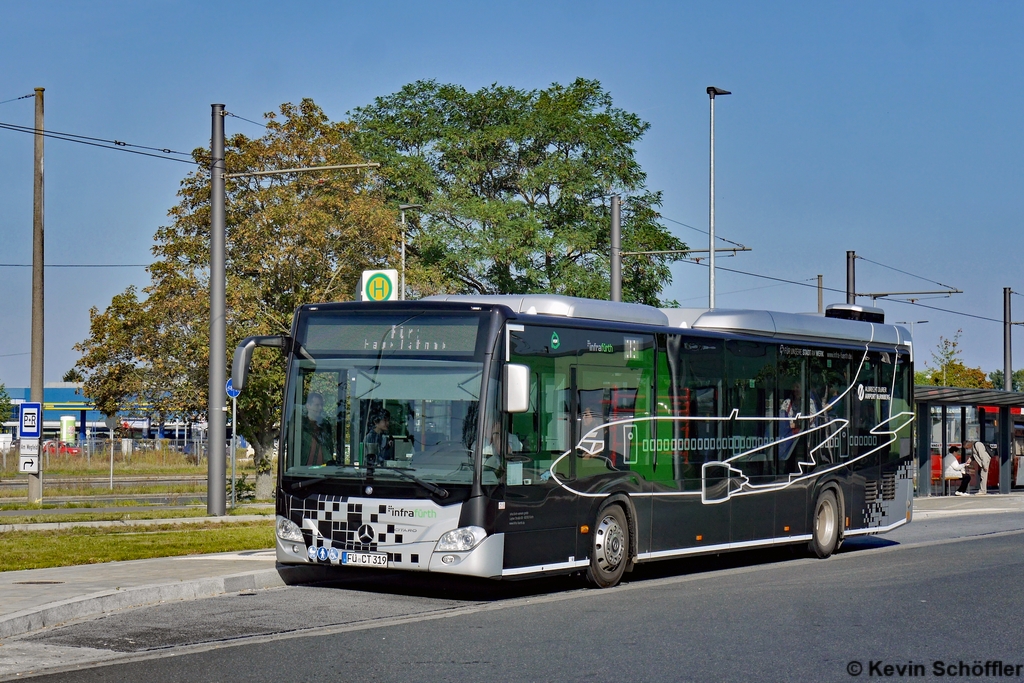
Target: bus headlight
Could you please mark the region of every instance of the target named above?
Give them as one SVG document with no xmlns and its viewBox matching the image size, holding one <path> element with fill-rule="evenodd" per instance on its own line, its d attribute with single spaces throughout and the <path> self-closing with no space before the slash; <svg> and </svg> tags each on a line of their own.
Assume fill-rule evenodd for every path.
<svg viewBox="0 0 1024 683">
<path fill-rule="evenodd" d="M 437 552 L 467 551 L 471 550 L 484 540 L 487 536 L 486 532 L 483 528 L 475 526 L 464 527 L 449 531 L 442 535 L 437 543 L 435 550 Z"/>
<path fill-rule="evenodd" d="M 303 537 L 300 527 L 290 520 L 286 518 L 277 516 L 276 529 L 277 535 L 281 540 L 290 541 L 303 542 Z"/>
</svg>

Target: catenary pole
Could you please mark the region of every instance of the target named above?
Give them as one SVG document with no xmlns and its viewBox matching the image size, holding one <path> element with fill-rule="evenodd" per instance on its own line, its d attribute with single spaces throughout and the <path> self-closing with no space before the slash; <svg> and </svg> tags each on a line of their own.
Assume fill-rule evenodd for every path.
<svg viewBox="0 0 1024 683">
<path fill-rule="evenodd" d="M 208 472 L 207 510 L 210 515 L 224 516 L 226 512 L 225 413 L 226 350 L 225 307 L 225 172 L 224 104 L 212 104 L 211 166 L 211 230 L 210 253 L 210 323 L 209 338 L 210 344 L 208 398 Z"/>
<path fill-rule="evenodd" d="M 622 282 L 621 261 L 622 257 L 621 240 L 621 201 L 619 195 L 613 195 L 611 199 L 610 258 L 610 278 L 611 282 L 610 295 L 610 301 L 622 301 Z"/>
<path fill-rule="evenodd" d="M 44 398 L 44 135 L 44 88 L 38 87 L 35 91 L 35 124 L 33 190 L 33 245 L 30 386 L 30 401 L 42 403 Z M 43 477 L 41 463 L 39 474 L 28 474 L 28 503 L 41 503 L 43 494 Z M 39 416 L 40 433 L 42 433 L 43 417 L 42 411 Z"/>
<path fill-rule="evenodd" d="M 1004 316 L 1004 390 L 1008 391 L 1012 391 L 1012 354 L 1011 341 L 1012 337 L 1011 330 L 1012 326 L 1011 317 L 1011 288 L 1007 287 L 1003 290 Z"/>
<path fill-rule="evenodd" d="M 855 251 L 847 251 L 846 266 L 846 296 L 847 300 L 846 303 L 852 305 L 856 303 L 855 284 L 855 260 L 856 258 Z"/>
</svg>

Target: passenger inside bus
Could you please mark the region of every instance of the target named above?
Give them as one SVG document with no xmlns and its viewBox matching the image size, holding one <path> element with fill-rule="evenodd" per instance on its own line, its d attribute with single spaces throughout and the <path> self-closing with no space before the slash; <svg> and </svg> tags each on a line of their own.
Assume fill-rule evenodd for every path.
<svg viewBox="0 0 1024 683">
<path fill-rule="evenodd" d="M 799 432 L 796 416 L 801 412 L 802 396 L 802 390 L 799 382 L 794 382 L 790 391 L 780 407 L 779 415 L 780 419 L 779 434 L 780 442 L 778 450 L 781 472 L 791 471 L 788 461 L 797 442 L 797 438 L 786 439 L 793 436 Z"/>
<path fill-rule="evenodd" d="M 305 413 L 302 423 L 301 450 L 304 465 L 309 466 L 323 465 L 334 460 L 332 429 L 330 423 L 323 414 L 324 400 L 322 395 L 318 392 L 311 392 L 306 398 Z"/>
<path fill-rule="evenodd" d="M 394 439 L 390 434 L 390 421 L 391 415 L 389 411 L 379 409 L 370 416 L 372 427 L 367 433 L 364 439 L 364 450 L 367 456 L 367 465 L 374 461 L 370 458 L 376 457 L 376 463 L 382 463 L 387 460 L 394 460 L 394 450 L 395 444 Z"/>
</svg>

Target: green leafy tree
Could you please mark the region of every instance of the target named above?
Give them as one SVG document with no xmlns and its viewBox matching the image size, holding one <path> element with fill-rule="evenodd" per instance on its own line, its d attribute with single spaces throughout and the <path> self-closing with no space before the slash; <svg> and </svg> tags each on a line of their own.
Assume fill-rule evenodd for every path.
<svg viewBox="0 0 1024 683">
<path fill-rule="evenodd" d="M 73 367 L 66 372 L 62 377 L 62 382 L 69 382 L 74 383 L 83 382 L 84 378 L 80 371 Z"/>
<path fill-rule="evenodd" d="M 1011 391 L 1018 392 L 1024 391 L 1024 369 L 1020 369 L 1013 372 L 1011 376 Z M 1002 369 L 992 370 L 988 375 L 989 380 L 995 389 L 1003 389 L 1004 385 L 1004 372 Z"/>
<path fill-rule="evenodd" d="M 0 425 L 10 419 L 13 411 L 13 405 L 8 394 L 4 383 L 0 383 Z"/>
<path fill-rule="evenodd" d="M 596 298 L 609 297 L 610 194 L 622 193 L 623 250 L 628 251 L 678 250 L 687 247 L 658 223 L 661 195 L 645 188 L 646 177 L 636 159 L 634 146 L 650 126 L 635 115 L 613 106 L 612 99 L 597 81 L 580 79 L 567 86 L 555 84 L 543 90 L 521 90 L 496 84 L 471 93 L 461 86 L 420 80 L 353 112 L 357 145 L 365 155 L 381 162 L 386 194 L 393 204 L 422 204 L 425 208 L 413 215 L 409 235 L 409 282 L 418 293 L 555 293 Z M 678 255 L 627 256 L 623 262 L 623 299 L 658 305 L 660 292 L 671 279 L 669 265 Z"/>
<path fill-rule="evenodd" d="M 921 384 L 930 384 L 940 386 L 968 388 L 992 388 L 992 384 L 986 377 L 984 372 L 979 368 L 972 368 L 965 365 L 961 359 L 962 351 L 959 340 L 963 330 L 958 330 L 952 339 L 940 337 L 938 345 L 931 355 L 934 367 L 928 369 L 923 373 L 915 373 L 915 382 Z"/>
<path fill-rule="evenodd" d="M 352 299 L 362 270 L 396 263 L 397 215 L 383 203 L 376 178 L 364 170 L 350 170 L 227 180 L 227 337 L 229 358 L 236 344 L 248 335 L 289 333 L 293 310 L 303 303 Z M 178 204 L 169 211 L 170 223 L 156 232 L 150 284 L 141 293 L 131 287 L 115 297 L 105 311 L 91 310 L 90 336 L 75 347 L 84 354 L 75 367 L 85 376 L 85 392 L 106 415 L 125 410 L 155 416 L 159 421 L 173 415 L 193 420 L 206 414 L 209 349 L 209 254 L 210 198 L 209 149 L 195 149 L 194 157 L 200 167 L 182 180 Z M 266 134 L 257 139 L 235 134 L 226 143 L 225 164 L 230 173 L 310 166 L 352 164 L 364 161 L 351 144 L 352 125 L 331 122 L 311 100 L 303 100 L 300 105 L 282 104 L 279 114 L 267 113 Z M 263 349 L 254 354 L 252 375 L 238 401 L 239 431 L 254 447 L 261 498 L 270 494 L 272 445 L 278 434 L 285 363 L 278 351 Z"/>
</svg>

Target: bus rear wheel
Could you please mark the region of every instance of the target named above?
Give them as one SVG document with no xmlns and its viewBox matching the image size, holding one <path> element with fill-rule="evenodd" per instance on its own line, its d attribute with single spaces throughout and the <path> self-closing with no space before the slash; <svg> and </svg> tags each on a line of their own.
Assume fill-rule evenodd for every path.
<svg viewBox="0 0 1024 683">
<path fill-rule="evenodd" d="M 840 528 L 838 503 L 834 492 L 830 490 L 820 492 L 814 508 L 814 514 L 812 522 L 812 539 L 809 545 L 812 552 L 819 558 L 827 558 L 837 549 Z"/>
<path fill-rule="evenodd" d="M 597 522 L 594 526 L 590 565 L 587 571 L 587 579 L 599 588 L 613 587 L 619 583 L 629 561 L 629 551 L 630 545 L 629 528 L 625 513 L 620 505 L 609 505 L 601 510 L 597 517 Z"/>
</svg>

